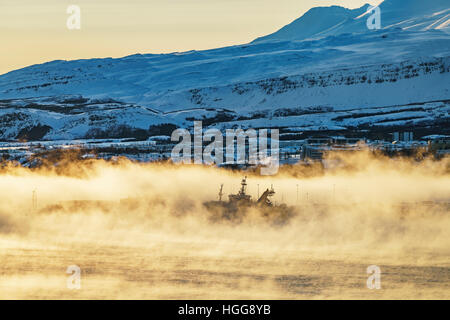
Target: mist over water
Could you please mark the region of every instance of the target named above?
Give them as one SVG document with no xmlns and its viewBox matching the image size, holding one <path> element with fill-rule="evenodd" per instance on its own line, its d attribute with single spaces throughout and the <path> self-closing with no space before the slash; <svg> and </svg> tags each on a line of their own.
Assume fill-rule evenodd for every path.
<svg viewBox="0 0 450 320">
<path fill-rule="evenodd" d="M 285 166 L 274 176 L 260 176 L 257 171 L 235 171 L 195 165 L 174 165 L 167 163 L 140 164 L 123 159 L 112 162 L 97 160 L 78 161 L 71 158 L 32 169 L 6 163 L 0 168 L 0 298 L 89 298 L 224 299 L 229 298 L 242 299 L 393 298 L 398 299 L 427 298 L 450 299 L 450 157 L 441 160 L 396 158 L 392 159 L 364 152 L 347 155 L 332 155 L 324 169 L 320 164 Z M 272 185 L 276 192 L 274 202 L 287 204 L 295 209 L 295 215 L 279 224 L 255 210 L 249 210 L 240 222 L 211 219 L 211 214 L 203 205 L 204 201 L 218 200 L 219 185 L 224 184 L 225 197 L 238 192 L 243 175 L 248 176 L 248 192 L 254 198 Z M 66 268 L 74 264 L 81 268 L 82 289 L 68 290 Z M 366 270 L 371 264 L 381 267 L 381 290 L 369 290 L 366 285 L 368 275 Z M 33 190 L 36 196 L 36 205 L 32 201 Z"/>
</svg>

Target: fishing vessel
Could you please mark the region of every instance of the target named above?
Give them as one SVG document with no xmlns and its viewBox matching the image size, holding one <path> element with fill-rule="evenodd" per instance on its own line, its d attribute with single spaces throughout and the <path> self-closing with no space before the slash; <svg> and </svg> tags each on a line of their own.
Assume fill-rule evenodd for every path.
<svg viewBox="0 0 450 320">
<path fill-rule="evenodd" d="M 247 216 L 247 218 L 251 215 L 256 218 L 261 218 L 274 224 L 285 224 L 295 215 L 295 211 L 293 207 L 290 207 L 285 204 L 277 204 L 270 199 L 276 194 L 272 184 L 271 188 L 267 188 L 257 200 L 252 200 L 252 196 L 247 193 L 247 177 L 244 177 L 241 182 L 241 187 L 237 194 L 232 194 L 228 195 L 228 202 L 222 199 L 224 195 L 223 190 L 223 183 L 220 187 L 218 195 L 218 200 L 205 202 L 203 204 L 211 214 L 211 220 L 218 221 L 227 220 L 238 223 L 243 221 Z"/>
</svg>

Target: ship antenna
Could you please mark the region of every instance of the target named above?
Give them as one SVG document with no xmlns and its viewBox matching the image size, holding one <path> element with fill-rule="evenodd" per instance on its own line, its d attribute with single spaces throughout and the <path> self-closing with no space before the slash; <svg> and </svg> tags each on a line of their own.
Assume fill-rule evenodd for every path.
<svg viewBox="0 0 450 320">
<path fill-rule="evenodd" d="M 241 187 L 242 185 L 240 193 L 244 195 L 246 192 L 246 188 L 247 184 L 246 182 L 247 176 L 245 176 L 243 180 L 241 182 Z"/>
</svg>

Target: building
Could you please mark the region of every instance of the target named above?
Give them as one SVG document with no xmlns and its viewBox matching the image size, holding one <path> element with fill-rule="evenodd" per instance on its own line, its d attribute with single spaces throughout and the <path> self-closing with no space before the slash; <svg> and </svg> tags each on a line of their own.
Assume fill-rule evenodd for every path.
<svg viewBox="0 0 450 320">
<path fill-rule="evenodd" d="M 411 132 L 394 132 L 393 134 L 392 132 L 393 140 L 394 141 L 410 142 L 413 141 L 413 133 Z"/>
<path fill-rule="evenodd" d="M 303 146 L 302 155 L 303 159 L 319 160 L 323 159 L 324 153 L 332 151 L 338 152 L 349 151 L 354 151 L 361 150 L 366 141 L 364 138 L 349 138 L 341 136 L 333 137 L 321 136 L 316 137 L 312 137 L 306 140 L 306 144 Z"/>
<path fill-rule="evenodd" d="M 426 140 L 428 144 L 428 151 L 434 153 L 438 155 L 443 155 L 450 154 L 450 136 L 438 135 L 434 135 L 430 136 L 424 137 L 422 139 Z"/>
</svg>

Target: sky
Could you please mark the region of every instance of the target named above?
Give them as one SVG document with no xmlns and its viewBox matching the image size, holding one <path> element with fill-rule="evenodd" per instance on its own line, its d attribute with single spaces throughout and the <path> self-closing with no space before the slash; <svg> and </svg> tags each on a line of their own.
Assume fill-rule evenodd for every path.
<svg viewBox="0 0 450 320">
<path fill-rule="evenodd" d="M 350 8 L 359 7 L 367 2 L 377 4 L 380 0 L 38 0 L 0 0 L 0 38 L 2 45 L 0 52 L 0 74 L 34 64 L 59 59 L 67 60 L 100 57 L 120 57 L 137 53 L 163 53 L 214 48 L 250 42 L 256 38 L 273 32 L 296 19 L 312 7 L 320 6 L 339 5 Z M 81 29 L 71 30 L 67 27 L 68 14 L 67 8 L 71 5 L 77 5 L 81 10 Z"/>
</svg>

